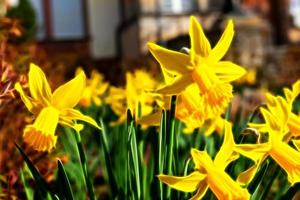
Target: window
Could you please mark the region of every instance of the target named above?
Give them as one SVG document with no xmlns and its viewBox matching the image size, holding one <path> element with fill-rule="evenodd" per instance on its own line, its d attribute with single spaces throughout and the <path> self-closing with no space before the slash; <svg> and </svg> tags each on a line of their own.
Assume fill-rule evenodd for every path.
<svg viewBox="0 0 300 200">
<path fill-rule="evenodd" d="M 65 40 L 78 40 L 86 38 L 87 34 L 85 28 L 85 14 L 84 10 L 85 8 L 84 4 L 87 0 L 30 0 L 36 12 L 37 16 L 37 28 L 38 26 L 37 35 L 37 40 L 54 40 L 58 41 Z"/>
<path fill-rule="evenodd" d="M 161 12 L 164 13 L 172 13 L 179 14 L 181 13 L 193 11 L 194 5 L 195 7 L 194 2 L 196 1 L 190 0 L 161 0 Z"/>
</svg>

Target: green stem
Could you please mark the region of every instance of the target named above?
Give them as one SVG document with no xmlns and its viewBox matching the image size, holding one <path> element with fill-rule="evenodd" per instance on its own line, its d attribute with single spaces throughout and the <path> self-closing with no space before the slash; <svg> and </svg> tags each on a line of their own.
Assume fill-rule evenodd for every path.
<svg viewBox="0 0 300 200">
<path fill-rule="evenodd" d="M 79 154 L 79 156 L 81 164 L 83 174 L 85 179 L 85 183 L 88 191 L 88 193 L 90 200 L 95 200 L 95 195 L 94 191 L 93 186 L 90 180 L 87 168 L 86 159 L 86 158 L 83 147 L 81 140 L 81 138 L 80 133 L 75 133 L 75 137 Z"/>
<path fill-rule="evenodd" d="M 174 118 L 175 114 L 176 98 L 176 96 L 172 96 L 171 101 L 171 110 L 167 113 L 169 114 L 168 118 L 168 122 L 170 133 L 166 133 L 169 134 L 169 137 L 166 137 L 170 140 L 168 141 L 166 141 L 167 149 L 167 173 L 168 175 L 172 175 L 172 167 L 174 150 L 174 146 L 175 128 L 175 122 Z M 171 199 L 171 188 L 169 187 L 167 187 L 166 194 L 166 199 Z"/>
</svg>

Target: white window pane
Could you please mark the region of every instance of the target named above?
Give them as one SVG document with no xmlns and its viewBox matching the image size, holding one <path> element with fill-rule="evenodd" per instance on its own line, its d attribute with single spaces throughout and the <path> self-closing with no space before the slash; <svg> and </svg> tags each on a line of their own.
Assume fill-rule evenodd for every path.
<svg viewBox="0 0 300 200">
<path fill-rule="evenodd" d="M 84 37 L 83 15 L 83 11 L 82 4 L 81 0 L 52 0 L 51 3 L 51 9 L 52 11 L 51 15 L 52 19 L 53 37 L 56 39 L 80 39 Z"/>
<path fill-rule="evenodd" d="M 45 25 L 43 9 L 43 4 L 42 6 L 43 1 L 39 0 L 30 0 L 34 9 L 36 14 L 37 26 L 37 34 L 36 36 L 38 40 L 41 40 L 45 38 Z"/>
<path fill-rule="evenodd" d="M 194 0 L 160 0 L 161 10 L 164 13 L 172 13 L 179 14 L 184 12 L 188 12 L 193 10 L 195 5 L 193 4 L 195 4 Z"/>
</svg>

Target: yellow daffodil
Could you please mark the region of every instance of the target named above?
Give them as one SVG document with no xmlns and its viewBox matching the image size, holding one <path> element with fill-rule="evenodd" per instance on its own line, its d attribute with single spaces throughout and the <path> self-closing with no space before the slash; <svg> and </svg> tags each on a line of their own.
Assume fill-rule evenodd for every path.
<svg viewBox="0 0 300 200">
<path fill-rule="evenodd" d="M 91 74 L 91 78 L 87 80 L 86 85 L 86 87 L 85 87 L 81 98 L 79 102 L 79 105 L 85 107 L 89 107 L 92 103 L 93 102 L 96 106 L 100 106 L 103 102 L 103 100 L 102 99 L 104 94 L 107 90 L 109 86 L 109 83 L 105 82 L 104 83 L 104 78 L 102 74 L 101 74 L 95 70 L 93 70 Z M 77 73 L 81 73 L 79 72 L 83 69 L 79 69 L 78 68 Z"/>
<path fill-rule="evenodd" d="M 292 112 L 293 104 L 294 100 L 299 96 L 300 90 L 300 80 L 299 80 L 292 85 L 292 90 L 288 89 L 289 88 L 284 88 L 284 92 L 286 100 L 289 105 L 289 108 L 290 112 L 288 121 L 287 125 L 290 132 L 291 136 L 296 137 L 300 136 L 300 118 L 299 114 L 296 114 Z"/>
<path fill-rule="evenodd" d="M 239 79 L 238 78 L 237 83 L 242 84 L 244 83 L 252 85 L 256 83 L 256 79 L 257 73 L 255 69 L 248 69 L 246 74 Z"/>
<path fill-rule="evenodd" d="M 283 98 L 279 96 L 275 97 L 270 94 L 267 94 L 267 108 L 261 108 L 261 112 L 265 120 L 265 124 L 250 124 L 250 126 L 259 129 L 261 133 L 267 132 L 269 136 L 269 140 L 267 143 L 263 143 L 260 145 L 266 145 L 270 146 L 266 150 L 261 157 L 261 160 L 264 160 L 267 156 L 271 156 L 277 163 L 280 166 L 284 169 L 288 176 L 288 180 L 292 185 L 296 183 L 300 182 L 300 152 L 287 144 L 289 140 L 287 136 L 288 136 L 289 130 L 287 125 L 289 120 L 290 112 L 290 107 L 287 101 Z M 255 147 L 251 148 L 246 149 L 240 148 L 240 150 L 245 151 L 249 153 L 249 157 L 257 157 L 255 151 Z M 298 147 L 297 143 L 295 146 Z"/>
<path fill-rule="evenodd" d="M 25 126 L 23 137 L 26 142 L 36 150 L 41 151 L 49 151 L 56 145 L 57 137 L 55 131 L 58 123 L 72 128 L 79 132 L 84 126 L 76 123 L 76 120 L 80 120 L 88 123 L 100 129 L 96 122 L 91 118 L 72 108 L 79 102 L 85 86 L 85 75 L 83 72 L 79 73 L 76 77 L 58 88 L 52 93 L 44 73 L 39 67 L 33 64 L 30 64 L 29 77 L 29 89 L 31 97 L 27 96 L 24 92 L 20 84 L 16 83 L 15 87 L 25 105 L 31 113 L 33 113 L 36 118 L 33 124 Z"/>
<path fill-rule="evenodd" d="M 229 82 L 236 80 L 245 74 L 245 70 L 241 67 L 228 61 L 220 61 L 227 51 L 233 38 L 234 33 L 232 20 L 229 21 L 224 32 L 216 46 L 212 50 L 210 44 L 205 36 L 201 26 L 195 17 L 191 17 L 190 22 L 190 28 L 189 32 L 191 40 L 191 46 L 190 55 L 166 49 L 152 43 L 148 43 L 149 50 L 161 65 L 162 70 L 170 74 L 174 77 L 173 81 L 158 89 L 157 92 L 168 95 L 179 94 L 188 86 L 195 82 L 198 86 L 205 106 L 204 108 L 204 112 L 211 115 L 219 115 L 227 106 L 232 97 L 232 87 Z"/>
<path fill-rule="evenodd" d="M 186 127 L 184 130 L 185 133 L 191 132 L 196 128 L 198 128 L 202 126 L 207 117 L 206 113 L 204 113 L 203 104 L 203 99 L 199 94 L 199 90 L 197 86 L 198 85 L 193 84 L 189 86 L 178 96 L 178 99 L 175 114 L 176 118 L 185 123 Z"/>
<path fill-rule="evenodd" d="M 184 128 L 183 132 L 189 134 L 187 133 L 192 133 L 194 129 L 204 127 L 206 128 L 205 133 L 207 136 L 216 131 L 221 134 L 223 132 L 224 122 L 225 120 L 220 116 L 212 116 L 204 112 L 204 106 L 202 97 L 199 93 L 199 89 L 196 84 L 192 84 L 186 88 L 178 97 L 176 104 L 175 117 L 179 120 L 184 123 L 186 127 Z M 159 107 L 157 111 L 152 114 L 142 117 L 139 121 L 139 123 L 146 125 L 159 126 L 161 117 L 162 113 L 162 110 L 166 110 L 170 109 L 170 102 L 171 100 L 169 96 L 154 93 L 156 101 Z"/>
<path fill-rule="evenodd" d="M 154 96 L 146 92 L 145 89 L 152 89 L 152 90 L 156 87 L 157 83 L 149 74 L 141 70 L 137 70 L 133 73 L 126 73 L 126 88 L 121 88 L 111 87 L 107 99 L 106 97 L 106 102 L 110 105 L 112 109 L 119 118 L 117 121 L 112 123 L 112 125 L 116 125 L 121 123 L 125 121 L 126 117 L 126 110 L 129 108 L 137 121 L 139 118 L 138 114 L 140 104 L 140 111 L 141 116 L 147 115 L 151 114 L 153 110 Z"/>
<path fill-rule="evenodd" d="M 205 194 L 208 188 L 208 186 L 218 199 L 230 200 L 245 199 L 249 199 L 250 195 L 247 190 L 243 188 L 228 175 L 225 171 L 226 167 L 233 161 L 240 157 L 234 151 L 234 143 L 232 138 L 231 125 L 228 123 L 226 123 L 224 137 L 224 141 L 222 146 L 218 153 L 213 161 L 207 153 L 206 151 L 199 151 L 196 149 L 192 149 L 191 152 L 192 157 L 195 164 L 195 171 L 190 174 L 190 175 L 182 177 L 163 175 L 159 175 L 158 178 L 163 182 L 175 189 L 185 192 L 192 192 L 197 191 L 191 199 L 201 199 Z"/>
<path fill-rule="evenodd" d="M 277 120 L 287 120 L 287 123 L 285 123 L 285 127 L 281 127 L 288 136 L 285 137 L 285 141 L 289 141 L 292 137 L 296 137 L 300 136 L 300 116 L 292 112 L 293 104 L 294 100 L 296 99 L 300 92 L 300 80 L 298 81 L 292 85 L 292 91 L 288 88 L 284 88 L 285 99 L 281 97 L 281 100 L 285 106 L 285 110 L 282 110 L 282 107 L 278 106 L 276 103 L 276 97 L 269 93 L 266 94 L 267 105 L 268 109 L 272 114 L 275 117 L 277 117 Z M 255 128 L 261 132 L 267 132 L 268 126 L 267 124 L 252 124 L 250 123 L 249 125 L 254 128 Z M 284 118 L 287 114 L 288 118 Z M 286 113 L 282 113 L 284 112 L 288 112 L 288 114 Z"/>
</svg>

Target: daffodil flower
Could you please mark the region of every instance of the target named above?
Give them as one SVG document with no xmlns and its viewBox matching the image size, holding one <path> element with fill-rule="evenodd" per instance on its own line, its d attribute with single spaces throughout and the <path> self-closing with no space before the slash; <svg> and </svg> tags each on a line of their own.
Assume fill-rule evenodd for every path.
<svg viewBox="0 0 300 200">
<path fill-rule="evenodd" d="M 29 89 L 31 97 L 27 96 L 24 92 L 20 84 L 21 83 L 16 83 L 15 88 L 27 108 L 36 118 L 33 124 L 25 126 L 23 137 L 26 143 L 36 150 L 41 151 L 50 151 L 56 145 L 57 137 L 55 134 L 56 128 L 58 124 L 64 125 L 72 128 L 79 132 L 84 126 L 76 123 L 76 120 L 84 121 L 100 129 L 96 122 L 91 118 L 74 109 L 80 99 L 85 86 L 85 82 L 86 78 L 84 73 L 82 72 L 73 79 L 58 88 L 52 93 L 45 75 L 39 67 L 33 64 L 30 64 L 29 77 Z"/>
<path fill-rule="evenodd" d="M 272 94 L 268 93 L 266 93 L 266 97 L 267 105 L 268 109 L 277 120 L 280 121 L 287 120 L 287 122 L 284 127 L 280 127 L 283 129 L 285 140 L 287 143 L 292 137 L 296 137 L 300 136 L 300 116 L 292 112 L 293 104 L 294 100 L 296 99 L 300 92 L 300 80 L 299 80 L 292 85 L 292 89 L 286 88 L 284 88 L 285 100 L 284 98 L 280 98 L 282 102 L 282 103 L 285 107 L 283 111 L 283 106 L 278 106 L 278 101 Z M 249 126 L 250 126 L 257 129 L 258 131 L 263 132 L 267 132 L 268 130 L 268 125 L 266 124 L 260 124 L 250 123 Z M 285 117 L 288 116 L 287 118 Z"/>
<path fill-rule="evenodd" d="M 104 78 L 102 74 L 101 74 L 95 70 L 93 70 L 91 74 L 91 78 L 86 81 L 86 87 L 85 87 L 81 98 L 79 102 L 79 105 L 83 107 L 88 107 L 93 103 L 97 106 L 98 106 L 102 105 L 103 101 L 103 96 L 107 90 L 109 86 L 109 84 L 108 82 L 104 82 Z M 76 73 L 78 73 L 78 74 L 83 70 L 79 68 Z"/>
<path fill-rule="evenodd" d="M 228 50 L 234 35 L 233 24 L 231 20 L 228 23 L 224 32 L 219 41 L 213 49 L 205 36 L 202 28 L 195 17 L 190 17 L 190 27 L 189 32 L 191 40 L 191 46 L 190 55 L 166 49 L 152 43 L 148 44 L 149 49 L 152 54 L 160 64 L 162 71 L 170 74 L 174 77 L 173 81 L 158 89 L 157 92 L 168 95 L 180 94 L 185 88 L 195 82 L 199 86 L 200 93 L 203 97 L 203 101 L 205 105 L 204 109 L 206 114 L 216 115 L 224 111 L 232 97 L 232 87 L 229 83 L 239 78 L 245 74 L 245 70 L 241 67 L 229 61 L 220 61 Z"/>
<path fill-rule="evenodd" d="M 292 137 L 296 137 L 300 136 L 300 118 L 299 114 L 296 114 L 292 112 L 293 104 L 294 100 L 299 96 L 300 90 L 300 80 L 299 80 L 292 85 L 292 90 L 288 89 L 289 88 L 284 88 L 284 92 L 287 103 L 288 103 L 290 112 L 289 117 L 287 124 L 289 130 Z"/>
<path fill-rule="evenodd" d="M 153 89 L 156 87 L 157 83 L 149 74 L 141 70 L 137 70 L 133 73 L 127 72 L 126 75 L 126 87 L 124 88 L 111 87 L 107 98 L 106 99 L 106 103 L 110 104 L 112 109 L 119 118 L 116 122 L 111 123 L 111 125 L 116 125 L 120 124 L 124 122 L 126 118 L 126 109 L 130 109 L 137 121 L 140 117 L 138 116 L 139 106 L 140 105 L 141 116 L 143 116 L 148 115 L 152 113 L 153 109 L 152 105 L 154 102 L 155 97 L 144 90 L 147 89 Z"/>
<path fill-rule="evenodd" d="M 293 141 L 297 149 L 295 149 L 286 143 L 290 140 L 288 136 L 289 130 L 287 125 L 289 120 L 290 112 L 290 106 L 288 102 L 283 98 L 279 96 L 275 97 L 270 94 L 267 94 L 267 108 L 261 108 L 261 112 L 265 120 L 265 124 L 250 124 L 250 126 L 257 128 L 261 133 L 267 132 L 269 136 L 269 142 L 260 144 L 260 145 L 264 145 L 269 146 L 261 156 L 260 160 L 263 160 L 269 156 L 271 156 L 277 163 L 287 173 L 289 182 L 293 185 L 294 184 L 300 182 L 300 153 L 298 148 L 299 146 L 297 141 Z M 256 147 L 250 147 L 246 149 L 242 147 L 238 150 L 245 152 L 249 152 L 248 157 L 258 157 L 255 151 Z M 255 172 L 255 166 L 251 169 Z"/>
<path fill-rule="evenodd" d="M 183 132 L 187 134 L 192 133 L 194 129 L 204 127 L 205 129 L 205 135 L 209 135 L 216 131 L 218 133 L 222 134 L 225 120 L 220 116 L 210 115 L 207 113 L 205 113 L 203 108 L 204 106 L 203 99 L 199 92 L 199 89 L 196 84 L 192 84 L 186 88 L 183 92 L 179 94 L 177 99 L 175 113 L 175 117 L 179 120 L 185 124 L 185 129 L 184 127 Z M 141 124 L 155 126 L 159 126 L 162 113 L 162 110 L 166 110 L 170 109 L 170 100 L 171 102 L 170 96 L 163 95 L 155 93 L 152 94 L 154 95 L 159 108 L 157 111 L 152 114 L 144 116 L 138 121 Z"/>
<path fill-rule="evenodd" d="M 249 199 L 250 195 L 247 190 L 243 188 L 235 181 L 225 172 L 226 167 L 233 161 L 237 159 L 239 156 L 234 150 L 234 143 L 232 138 L 231 125 L 228 123 L 226 123 L 224 137 L 224 141 L 222 146 L 218 153 L 213 161 L 206 151 L 199 151 L 196 149 L 192 149 L 191 152 L 192 157 L 195 164 L 195 171 L 187 176 L 181 177 L 165 175 L 158 175 L 159 180 L 165 183 L 169 186 L 175 189 L 185 192 L 192 192 L 197 191 L 191 199 L 201 199 L 205 194 L 208 188 L 215 194 L 218 199 L 230 200 L 243 199 Z"/>
</svg>

